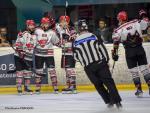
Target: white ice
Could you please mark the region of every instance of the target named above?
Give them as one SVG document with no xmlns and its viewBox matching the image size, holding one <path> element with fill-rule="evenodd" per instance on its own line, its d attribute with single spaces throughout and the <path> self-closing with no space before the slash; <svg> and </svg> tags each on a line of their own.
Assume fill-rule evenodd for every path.
<svg viewBox="0 0 150 113">
<path fill-rule="evenodd" d="M 102 100 L 100 96 L 96 92 L 90 93 L 67 94 L 49 94 L 31 95 L 24 95 L 20 96 L 14 95 L 0 95 L 0 113 L 150 113 L 150 96 L 149 96 L 147 91 L 146 90 L 142 98 L 136 98 L 134 95 L 134 91 L 121 91 L 120 93 L 123 100 L 122 105 L 123 103 L 123 108 L 119 110 L 115 108 L 111 109 L 108 109 Z M 14 109 L 21 107 L 31 107 L 34 109 Z M 8 108 L 13 108 L 11 109 Z"/>
</svg>

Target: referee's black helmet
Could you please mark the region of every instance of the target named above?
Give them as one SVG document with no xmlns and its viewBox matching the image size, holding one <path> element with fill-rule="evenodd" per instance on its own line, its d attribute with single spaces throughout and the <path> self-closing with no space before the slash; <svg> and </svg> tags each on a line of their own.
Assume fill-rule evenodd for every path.
<svg viewBox="0 0 150 113">
<path fill-rule="evenodd" d="M 79 32 L 85 31 L 89 30 L 88 29 L 87 21 L 84 19 L 80 20 L 78 22 L 78 28 Z"/>
</svg>

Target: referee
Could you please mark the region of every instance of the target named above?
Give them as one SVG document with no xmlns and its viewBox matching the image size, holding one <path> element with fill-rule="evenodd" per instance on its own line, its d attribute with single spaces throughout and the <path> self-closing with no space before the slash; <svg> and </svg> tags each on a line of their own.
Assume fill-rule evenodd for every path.
<svg viewBox="0 0 150 113">
<path fill-rule="evenodd" d="M 88 33 L 88 28 L 87 24 L 85 20 L 79 20 L 78 25 L 79 35 L 75 40 L 73 46 L 74 56 L 75 60 L 79 61 L 84 67 L 84 69 L 87 75 L 90 80 L 94 85 L 98 92 L 101 96 L 109 108 L 114 106 L 115 103 L 117 108 L 121 108 L 122 106 L 121 102 L 121 98 L 118 92 L 113 79 L 110 72 L 108 64 L 109 58 L 108 53 L 102 41 L 98 39 L 97 38 L 95 35 L 89 32 Z"/>
</svg>

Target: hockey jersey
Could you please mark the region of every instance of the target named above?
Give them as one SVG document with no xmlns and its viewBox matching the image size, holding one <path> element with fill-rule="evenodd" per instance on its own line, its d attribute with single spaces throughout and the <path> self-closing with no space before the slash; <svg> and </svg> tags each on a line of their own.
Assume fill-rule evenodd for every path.
<svg viewBox="0 0 150 113">
<path fill-rule="evenodd" d="M 59 35 L 59 36 L 61 40 L 62 54 L 65 55 L 69 55 L 73 56 L 72 43 L 73 45 L 74 37 L 78 36 L 77 35 L 74 28 L 72 27 L 70 27 L 66 29 L 62 28 L 60 24 L 57 24 L 56 26 L 56 30 Z M 67 34 L 68 35 L 70 39 L 66 39 L 64 38 L 64 34 Z"/>
<path fill-rule="evenodd" d="M 32 59 L 33 55 L 33 53 L 36 43 L 36 35 L 33 33 L 28 32 L 30 31 L 24 31 L 22 35 L 23 39 L 25 40 L 24 51 L 25 51 L 25 55 L 24 59 L 27 60 L 28 60 L 32 61 L 33 57 Z"/>
<path fill-rule="evenodd" d="M 56 31 L 50 30 L 45 31 L 43 30 L 44 29 L 38 28 L 35 30 L 36 40 L 35 55 L 40 56 L 46 57 L 49 56 L 54 56 L 53 44 L 54 46 L 55 44 L 59 43 L 59 39 L 56 33 L 54 32 Z"/>
<path fill-rule="evenodd" d="M 123 24 L 116 29 L 115 29 L 113 33 L 112 38 L 114 42 L 114 43 L 121 42 L 122 42 L 125 48 L 128 47 L 137 47 L 135 46 L 141 45 L 143 40 L 142 39 L 141 27 L 138 20 L 134 20 L 127 22 Z"/>
</svg>

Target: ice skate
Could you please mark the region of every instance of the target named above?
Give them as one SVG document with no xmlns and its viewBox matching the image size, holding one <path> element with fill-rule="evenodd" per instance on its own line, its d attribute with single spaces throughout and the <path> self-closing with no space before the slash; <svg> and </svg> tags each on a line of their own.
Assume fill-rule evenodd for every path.
<svg viewBox="0 0 150 113">
<path fill-rule="evenodd" d="M 52 93 L 57 94 L 59 93 L 59 90 L 58 89 L 54 89 L 54 92 Z"/>
<path fill-rule="evenodd" d="M 137 90 L 135 93 L 136 96 L 140 98 L 141 97 L 143 96 L 143 91 L 138 89 Z"/>
<path fill-rule="evenodd" d="M 77 89 L 73 88 L 66 88 L 62 89 L 62 94 L 77 94 Z"/>
</svg>

